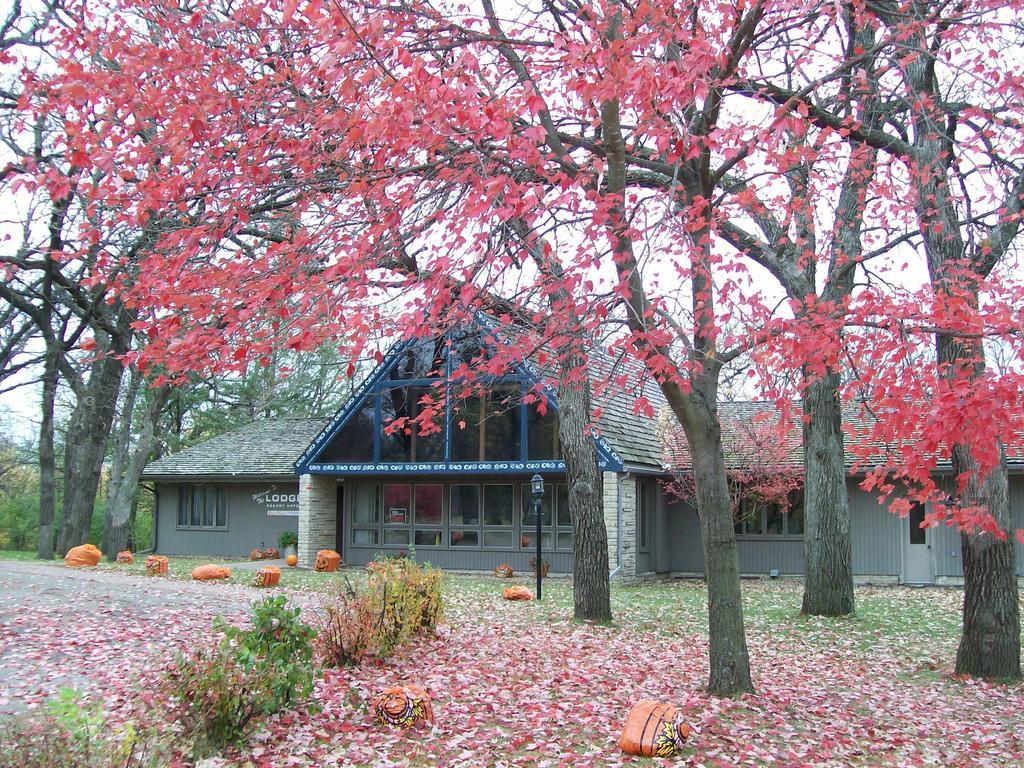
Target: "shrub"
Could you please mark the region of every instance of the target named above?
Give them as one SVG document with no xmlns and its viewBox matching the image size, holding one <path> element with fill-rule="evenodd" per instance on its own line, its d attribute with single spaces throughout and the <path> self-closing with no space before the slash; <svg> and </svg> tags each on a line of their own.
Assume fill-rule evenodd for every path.
<svg viewBox="0 0 1024 768">
<path fill-rule="evenodd" d="M 287 607 L 284 596 L 275 596 L 255 604 L 252 628 L 242 629 L 228 625 L 219 618 L 213 627 L 223 635 L 221 640 L 178 655 L 165 680 L 164 693 L 171 704 L 173 717 L 179 724 L 194 756 L 199 757 L 242 742 L 257 716 L 273 714 L 308 696 L 312 691 L 314 676 L 312 661 L 314 631 L 299 619 L 300 609 Z"/>
<path fill-rule="evenodd" d="M 429 565 L 421 566 L 410 558 L 383 560 L 369 578 L 369 589 L 377 594 L 381 607 L 381 616 L 377 634 L 378 653 L 383 656 L 389 655 L 400 645 L 421 631 L 434 629 L 441 618 L 442 608 L 442 571 Z"/>
<path fill-rule="evenodd" d="M 159 764 L 155 753 L 131 725 L 110 722 L 99 703 L 84 703 L 80 694 L 70 689 L 62 689 L 57 699 L 48 703 L 44 712 L 18 715 L 4 719 L 0 728 L 0 765 L 24 768 L 148 768 Z"/>
<path fill-rule="evenodd" d="M 325 666 L 357 666 L 367 654 L 377 652 L 376 636 L 381 616 L 379 604 L 368 590 L 357 590 L 347 579 L 335 586 L 333 590 L 322 593 L 320 600 L 320 611 L 316 617 L 317 636 L 316 647 L 319 659 Z"/>
<path fill-rule="evenodd" d="M 442 616 L 442 571 L 427 565 L 422 567 L 409 558 L 380 558 L 370 570 L 366 589 L 358 589 L 346 582 L 323 596 L 317 622 L 319 631 L 317 645 L 320 660 L 327 666 L 354 665 L 371 653 L 385 659 L 401 645 L 420 632 L 434 629 Z"/>
<path fill-rule="evenodd" d="M 279 545 L 282 550 L 291 547 L 297 546 L 298 540 L 297 533 L 293 531 L 283 531 L 279 536 Z"/>
</svg>

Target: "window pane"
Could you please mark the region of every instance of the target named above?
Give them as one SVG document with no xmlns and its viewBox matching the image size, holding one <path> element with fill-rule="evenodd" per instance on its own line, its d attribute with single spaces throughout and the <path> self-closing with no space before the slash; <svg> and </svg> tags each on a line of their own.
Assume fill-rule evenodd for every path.
<svg viewBox="0 0 1024 768">
<path fill-rule="evenodd" d="M 213 527 L 216 509 L 216 504 L 217 488 L 206 488 L 203 518 L 203 523 L 204 527 Z"/>
<path fill-rule="evenodd" d="M 440 525 L 442 521 L 442 510 L 443 486 L 439 484 L 431 484 L 427 485 L 417 484 L 415 488 L 415 524 L 420 525 Z"/>
<path fill-rule="evenodd" d="M 637 519 L 638 529 L 638 545 L 641 550 L 647 550 L 649 546 L 648 536 L 649 528 L 650 504 L 650 490 L 648 481 L 638 480 L 636 484 Z"/>
<path fill-rule="evenodd" d="M 573 546 L 572 533 L 567 533 L 559 532 L 557 535 L 557 548 L 561 550 L 572 550 Z"/>
<path fill-rule="evenodd" d="M 778 504 L 772 504 L 767 506 L 766 511 L 766 533 L 769 535 L 782 535 L 784 530 L 784 516 Z"/>
<path fill-rule="evenodd" d="M 353 544 L 358 545 L 377 545 L 379 542 L 379 531 L 376 529 L 353 529 Z"/>
<path fill-rule="evenodd" d="M 513 548 L 513 532 L 510 530 L 489 530 L 485 529 L 483 542 L 485 547 L 502 548 Z"/>
<path fill-rule="evenodd" d="M 415 461 L 444 461 L 443 445 L 444 423 L 444 392 L 436 387 L 426 387 L 424 388 L 410 388 L 410 395 L 414 414 L 417 419 L 422 418 L 424 422 L 413 425 L 413 449 Z"/>
<path fill-rule="evenodd" d="M 400 525 L 407 525 L 411 520 L 410 512 L 411 500 L 411 486 L 407 484 L 383 484 L 384 519 L 385 524 Z"/>
<path fill-rule="evenodd" d="M 354 487 L 352 516 L 354 524 L 377 524 L 380 520 L 378 500 L 378 486 L 374 484 L 359 484 Z"/>
<path fill-rule="evenodd" d="M 449 520 L 451 526 L 478 526 L 480 522 L 480 488 L 476 485 L 459 485 L 451 485 L 450 513 Z"/>
<path fill-rule="evenodd" d="M 454 530 L 450 532 L 450 545 L 453 547 L 475 547 L 479 546 L 479 532 L 475 530 Z"/>
<path fill-rule="evenodd" d="M 464 398 L 453 399 L 450 432 L 450 455 L 452 461 L 461 462 L 479 461 L 481 457 L 480 452 L 480 433 L 481 429 L 480 400 L 476 395 Z"/>
<path fill-rule="evenodd" d="M 909 530 L 910 544 L 926 544 L 926 529 L 920 528 L 925 516 L 925 506 L 919 503 L 915 503 L 911 509 L 909 517 L 910 532 Z"/>
<path fill-rule="evenodd" d="M 537 460 L 554 459 L 560 458 L 560 451 L 558 445 L 558 420 L 556 411 L 548 404 L 546 413 L 542 416 L 539 411 L 539 403 L 525 404 L 527 411 L 528 458 Z"/>
<path fill-rule="evenodd" d="M 203 497 L 202 489 L 195 486 L 192 490 L 191 526 L 196 527 L 201 527 L 201 517 Z"/>
<path fill-rule="evenodd" d="M 534 505 L 530 485 L 526 484 L 521 486 L 522 498 L 522 524 L 524 527 L 529 526 L 535 526 L 536 522 L 534 512 Z M 551 526 L 552 522 L 552 503 L 553 489 L 551 483 L 546 483 L 541 503 L 542 526 Z"/>
<path fill-rule="evenodd" d="M 181 527 L 189 526 L 189 512 L 191 497 L 191 489 L 187 487 L 179 486 L 178 491 L 178 502 L 177 525 Z"/>
<path fill-rule="evenodd" d="M 218 489 L 217 496 L 216 525 L 219 527 L 226 527 L 227 495 L 226 489 Z"/>
<path fill-rule="evenodd" d="M 450 336 L 450 344 L 448 354 L 451 371 L 457 376 L 464 372 L 459 369 L 464 366 L 471 370 L 479 370 L 493 355 L 494 339 L 488 340 L 485 332 L 477 328 L 469 328 L 453 332 Z"/>
<path fill-rule="evenodd" d="M 383 545 L 396 545 L 407 546 L 410 540 L 409 536 L 410 532 L 409 529 L 384 529 Z"/>
<path fill-rule="evenodd" d="M 520 543 L 522 549 L 533 550 L 536 548 L 535 543 L 535 533 L 524 533 L 521 536 Z M 542 549 L 548 551 L 552 549 L 552 536 L 550 532 L 542 532 Z"/>
<path fill-rule="evenodd" d="M 404 387 L 389 388 L 380 391 L 381 412 L 380 431 L 381 446 L 380 451 L 380 461 L 407 462 L 412 460 L 412 443 L 411 426 L 408 422 L 412 415 L 412 407 L 408 389 Z M 399 425 L 394 424 L 396 420 L 401 420 Z"/>
<path fill-rule="evenodd" d="M 571 527 L 572 524 L 569 506 L 568 484 L 557 484 L 557 525 L 561 527 Z"/>
<path fill-rule="evenodd" d="M 487 391 L 484 425 L 484 461 L 495 461 L 518 460 L 520 456 L 520 408 L 521 394 L 519 384 L 512 385 L 498 385 Z"/>
<path fill-rule="evenodd" d="M 442 358 L 443 344 L 443 338 L 436 339 L 432 338 L 417 342 L 401 355 L 389 373 L 389 378 L 396 379 L 435 378 L 443 374 L 443 362 Z"/>
<path fill-rule="evenodd" d="M 441 530 L 416 530 L 414 541 L 416 546 L 420 546 L 433 547 L 442 545 L 442 534 Z"/>
<path fill-rule="evenodd" d="M 802 535 L 804 528 L 804 507 L 802 494 L 791 502 L 789 510 L 786 515 L 787 519 L 787 531 L 789 535 Z"/>
<path fill-rule="evenodd" d="M 762 505 L 750 505 L 745 523 L 746 527 L 746 533 L 749 535 L 763 535 L 763 509 Z"/>
<path fill-rule="evenodd" d="M 485 485 L 483 490 L 484 496 L 484 526 L 511 526 L 513 522 L 513 485 Z M 512 543 L 510 537 L 508 547 Z"/>
<path fill-rule="evenodd" d="M 319 457 L 319 461 L 327 463 L 332 462 L 372 462 L 376 411 L 376 398 L 371 394 L 357 410 L 351 414 L 347 422 Z"/>
</svg>

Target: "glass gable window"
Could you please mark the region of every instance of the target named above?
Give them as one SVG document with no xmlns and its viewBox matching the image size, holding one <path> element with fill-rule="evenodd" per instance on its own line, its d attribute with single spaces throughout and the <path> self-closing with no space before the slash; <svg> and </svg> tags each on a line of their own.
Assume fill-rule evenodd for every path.
<svg viewBox="0 0 1024 768">
<path fill-rule="evenodd" d="M 449 464 L 560 461 L 557 412 L 553 402 L 539 400 L 530 377 L 520 370 L 490 371 L 486 332 L 477 330 L 417 343 L 389 358 L 388 366 L 374 374 L 373 385 L 364 390 L 336 434 L 314 459 L 316 463 L 390 464 L 409 463 Z"/>
<path fill-rule="evenodd" d="M 746 498 L 741 499 L 735 522 L 735 532 L 737 536 L 766 538 L 775 537 L 801 537 L 804 531 L 804 507 L 802 491 L 795 491 L 789 496 L 788 509 L 784 509 L 778 504 L 770 504 Z"/>
<path fill-rule="evenodd" d="M 177 528 L 190 529 L 227 529 L 227 490 L 223 487 L 194 485 L 196 486 L 179 486 L 178 491 Z"/>
</svg>

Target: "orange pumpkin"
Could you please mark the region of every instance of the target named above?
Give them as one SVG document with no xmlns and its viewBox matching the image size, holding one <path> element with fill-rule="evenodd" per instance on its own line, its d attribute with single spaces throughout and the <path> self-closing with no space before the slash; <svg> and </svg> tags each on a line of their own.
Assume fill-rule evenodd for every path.
<svg viewBox="0 0 1024 768">
<path fill-rule="evenodd" d="M 97 566 L 102 556 L 102 552 L 91 543 L 71 548 L 65 556 L 64 560 L 67 567 L 74 567 Z"/>
<path fill-rule="evenodd" d="M 252 549 L 249 554 L 250 561 L 257 561 L 263 559 L 263 550 L 259 549 Z"/>
<path fill-rule="evenodd" d="M 134 559 L 133 555 L 129 550 L 119 551 L 116 557 L 116 562 L 123 564 L 134 564 Z"/>
<path fill-rule="evenodd" d="M 298 559 L 295 554 L 289 554 L 286 558 L 286 564 L 290 567 L 294 567 L 297 565 Z"/>
<path fill-rule="evenodd" d="M 514 586 L 503 589 L 503 597 L 505 600 L 516 601 L 529 601 L 533 599 L 533 594 L 526 586 Z"/>
<path fill-rule="evenodd" d="M 434 718 L 431 701 L 428 693 L 421 686 L 410 685 L 388 688 L 373 698 L 372 708 L 379 723 L 405 728 L 433 724 Z"/>
<path fill-rule="evenodd" d="M 147 557 L 145 564 L 146 574 L 152 576 L 168 574 L 169 562 L 167 557 L 158 555 L 152 555 Z"/>
<path fill-rule="evenodd" d="M 268 548 L 263 550 L 262 555 L 263 559 L 280 559 L 280 553 L 278 549 L 274 548 Z"/>
<path fill-rule="evenodd" d="M 195 567 L 192 571 L 192 579 L 204 581 L 208 580 L 225 579 L 230 578 L 230 570 L 226 568 L 212 564 L 208 564 Z"/>
<path fill-rule="evenodd" d="M 495 568 L 494 575 L 499 578 L 505 578 L 505 579 L 513 577 L 514 571 L 510 565 L 506 564 L 501 564 Z"/>
<path fill-rule="evenodd" d="M 341 559 L 340 554 L 332 550 L 319 550 L 316 555 L 314 568 L 316 572 L 330 572 L 337 571 L 340 565 Z"/>
<path fill-rule="evenodd" d="M 646 757 L 668 758 L 679 754 L 691 731 L 690 726 L 682 721 L 677 709 L 673 706 L 652 700 L 642 700 L 630 710 L 619 741 L 620 748 L 627 754 Z"/>
<path fill-rule="evenodd" d="M 270 587 L 275 586 L 279 583 L 281 576 L 281 570 L 276 566 L 266 566 L 259 569 L 256 576 L 256 587 Z"/>
</svg>

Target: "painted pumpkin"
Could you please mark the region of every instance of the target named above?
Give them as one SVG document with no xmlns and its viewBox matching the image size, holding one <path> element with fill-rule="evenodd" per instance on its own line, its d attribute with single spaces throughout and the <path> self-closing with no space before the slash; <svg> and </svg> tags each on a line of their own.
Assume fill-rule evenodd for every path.
<svg viewBox="0 0 1024 768">
<path fill-rule="evenodd" d="M 691 731 L 690 726 L 682 721 L 677 709 L 673 706 L 652 700 L 642 700 L 630 710 L 619 741 L 620 748 L 627 754 L 646 757 L 668 758 L 679 754 Z"/>
<path fill-rule="evenodd" d="M 133 554 L 127 550 L 119 551 L 116 557 L 116 562 L 122 564 L 134 564 L 134 559 Z"/>
<path fill-rule="evenodd" d="M 495 568 L 494 575 L 499 578 L 512 578 L 514 575 L 514 570 L 509 564 L 501 564 Z"/>
<path fill-rule="evenodd" d="M 263 550 L 257 549 L 252 549 L 249 554 L 249 561 L 257 561 L 263 559 Z"/>
<path fill-rule="evenodd" d="M 533 599 L 533 594 L 526 586 L 514 586 L 503 589 L 503 597 L 505 600 L 516 601 L 529 601 Z"/>
<path fill-rule="evenodd" d="M 67 567 L 74 567 L 97 566 L 102 556 L 102 552 L 91 543 L 71 548 L 65 556 L 64 560 Z"/>
<path fill-rule="evenodd" d="M 405 728 L 432 724 L 434 719 L 431 701 L 428 693 L 421 686 L 409 685 L 388 688 L 373 698 L 372 708 L 379 723 Z"/>
<path fill-rule="evenodd" d="M 152 555 L 147 557 L 145 564 L 146 574 L 152 576 L 168 574 L 169 562 L 167 556 Z"/>
<path fill-rule="evenodd" d="M 330 550 L 319 550 L 316 555 L 314 568 L 316 572 L 330 572 L 337 571 L 340 565 L 341 559 L 340 555 L 336 551 Z"/>
<path fill-rule="evenodd" d="M 263 550 L 262 555 L 263 559 L 280 559 L 280 553 L 277 548 L 268 548 Z"/>
<path fill-rule="evenodd" d="M 193 580 L 198 580 L 203 581 L 208 580 L 225 579 L 230 578 L 230 570 L 226 568 L 212 564 L 205 564 L 194 568 L 191 575 Z"/>
<path fill-rule="evenodd" d="M 286 558 L 286 564 L 290 567 L 294 567 L 297 565 L 298 559 L 295 554 L 289 554 Z"/>
<path fill-rule="evenodd" d="M 266 566 L 261 568 L 257 571 L 255 583 L 257 587 L 270 587 L 278 585 L 281 577 L 281 570 L 276 566 Z"/>
</svg>

